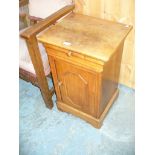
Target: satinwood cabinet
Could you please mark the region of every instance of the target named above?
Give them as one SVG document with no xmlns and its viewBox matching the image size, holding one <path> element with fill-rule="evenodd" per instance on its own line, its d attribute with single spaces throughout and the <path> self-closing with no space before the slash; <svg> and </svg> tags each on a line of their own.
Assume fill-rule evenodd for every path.
<svg viewBox="0 0 155 155">
<path fill-rule="evenodd" d="M 118 85 L 120 69 L 121 60 L 123 49 L 124 41 L 127 35 L 132 27 L 131 26 L 96 18 L 78 14 L 71 13 L 54 25 L 51 26 L 46 30 L 38 36 L 38 40 L 43 43 L 46 49 L 48 56 L 51 68 L 57 99 L 57 105 L 60 110 L 66 112 L 71 113 L 85 120 L 90 123 L 97 128 L 101 127 L 103 120 L 108 111 L 118 95 Z"/>
</svg>

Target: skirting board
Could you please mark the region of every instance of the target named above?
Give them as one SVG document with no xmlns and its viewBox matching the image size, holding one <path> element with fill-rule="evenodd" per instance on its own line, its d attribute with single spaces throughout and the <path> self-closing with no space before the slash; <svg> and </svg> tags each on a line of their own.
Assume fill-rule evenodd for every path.
<svg viewBox="0 0 155 155">
<path fill-rule="evenodd" d="M 100 128 L 102 125 L 104 119 L 110 108 L 114 102 L 117 98 L 119 93 L 119 91 L 117 88 L 111 99 L 108 103 L 105 109 L 101 115 L 99 119 L 98 117 L 98 119 L 90 115 L 76 109 L 68 105 L 58 101 L 57 104 L 59 110 L 70 113 L 78 117 L 79 117 L 84 120 L 88 122 L 96 128 Z"/>
</svg>

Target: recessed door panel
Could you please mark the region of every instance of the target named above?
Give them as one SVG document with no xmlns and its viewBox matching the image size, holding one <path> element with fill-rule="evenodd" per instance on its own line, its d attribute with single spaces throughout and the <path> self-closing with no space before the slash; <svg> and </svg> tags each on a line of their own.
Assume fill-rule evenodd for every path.
<svg viewBox="0 0 155 155">
<path fill-rule="evenodd" d="M 58 78 L 60 84 L 59 85 L 63 102 L 75 108 L 92 115 L 96 115 L 95 104 L 95 88 L 96 82 L 95 78 L 96 78 L 95 74 L 90 73 L 84 70 L 80 69 L 76 66 L 66 62 L 59 60 L 57 60 L 55 61 L 57 70 Z"/>
</svg>

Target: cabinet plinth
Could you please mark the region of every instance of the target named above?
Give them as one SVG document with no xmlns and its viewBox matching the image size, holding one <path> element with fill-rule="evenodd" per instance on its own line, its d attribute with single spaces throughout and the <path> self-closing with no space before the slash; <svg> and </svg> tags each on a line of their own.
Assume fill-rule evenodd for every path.
<svg viewBox="0 0 155 155">
<path fill-rule="evenodd" d="M 93 125 L 94 127 L 99 128 L 101 127 L 103 120 L 111 106 L 114 102 L 118 95 L 118 85 L 121 61 L 123 49 L 124 42 L 125 38 L 131 29 L 131 26 L 127 26 L 119 23 L 116 23 L 104 20 L 77 14 L 71 13 L 55 25 L 46 30 L 38 36 L 38 40 L 43 43 L 46 49 L 48 55 L 55 88 L 56 92 L 57 100 L 57 105 L 60 110 L 71 113 L 85 120 Z"/>
</svg>

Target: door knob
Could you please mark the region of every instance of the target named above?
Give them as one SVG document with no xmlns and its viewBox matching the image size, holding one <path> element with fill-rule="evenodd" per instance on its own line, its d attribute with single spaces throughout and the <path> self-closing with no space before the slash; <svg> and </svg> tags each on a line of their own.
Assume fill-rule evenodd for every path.
<svg viewBox="0 0 155 155">
<path fill-rule="evenodd" d="M 72 54 L 72 52 L 70 51 L 66 54 L 69 56 L 73 55 Z"/>
<path fill-rule="evenodd" d="M 62 85 L 62 81 L 59 81 L 58 84 L 58 86 L 61 86 Z"/>
</svg>

